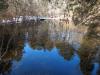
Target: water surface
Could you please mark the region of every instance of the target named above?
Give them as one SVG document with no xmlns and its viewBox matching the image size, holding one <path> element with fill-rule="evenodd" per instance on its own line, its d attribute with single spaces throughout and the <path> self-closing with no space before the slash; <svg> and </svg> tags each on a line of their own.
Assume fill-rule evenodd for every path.
<svg viewBox="0 0 100 75">
<path fill-rule="evenodd" d="M 0 32 L 0 41 L 1 51 L 0 70 L 0 75 L 99 75 L 100 67 L 100 61 L 99 57 L 100 53 L 99 46 L 98 44 L 100 43 L 96 38 L 88 36 L 83 32 L 80 30 L 76 30 L 76 28 L 70 29 L 70 27 L 68 27 L 64 28 L 64 26 L 59 24 L 57 25 L 56 25 L 50 21 L 42 21 L 38 22 L 24 23 L 18 24 L 17 24 L 16 28 L 13 24 L 6 25 L 8 26 L 1 25 Z"/>
</svg>

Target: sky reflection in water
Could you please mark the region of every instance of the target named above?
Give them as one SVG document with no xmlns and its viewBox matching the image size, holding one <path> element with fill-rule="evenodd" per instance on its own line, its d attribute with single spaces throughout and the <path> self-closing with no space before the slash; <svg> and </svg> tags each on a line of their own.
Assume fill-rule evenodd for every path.
<svg viewBox="0 0 100 75">
<path fill-rule="evenodd" d="M 80 70 L 80 60 L 79 56 L 75 53 L 74 54 L 71 59 L 72 60 L 67 60 L 67 59 L 65 60 L 61 55 L 60 57 L 59 51 L 60 50 L 55 47 L 54 48 L 53 47 L 51 51 L 47 50 L 42 49 L 44 50 L 42 50 L 32 49 L 29 44 L 30 43 L 26 43 L 24 49 L 24 53 L 22 58 L 19 62 L 13 61 L 13 67 L 12 65 L 13 71 L 12 69 L 11 75 L 82 75 L 82 72 Z"/>
</svg>

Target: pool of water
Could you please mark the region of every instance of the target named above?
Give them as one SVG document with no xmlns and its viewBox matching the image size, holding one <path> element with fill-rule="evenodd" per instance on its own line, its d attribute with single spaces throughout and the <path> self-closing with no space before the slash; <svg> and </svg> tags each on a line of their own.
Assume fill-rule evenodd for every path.
<svg viewBox="0 0 100 75">
<path fill-rule="evenodd" d="M 13 61 L 12 68 L 12 70 L 10 74 L 13 75 L 82 75 L 82 73 L 80 69 L 80 59 L 77 53 L 74 53 L 74 54 L 71 58 L 70 60 L 64 59 L 59 53 L 59 49 L 55 47 L 50 50 L 52 51 L 50 51 L 43 49 L 37 50 L 39 49 L 32 49 L 32 47 L 28 44 L 30 43 L 25 43 L 24 49 L 23 50 L 24 52 L 22 58 L 19 62 L 15 61 Z"/>
<path fill-rule="evenodd" d="M 61 26 L 57 25 L 59 27 L 52 26 L 51 25 L 53 23 L 47 22 L 38 22 L 40 23 L 23 24 L 25 25 L 18 24 L 18 27 L 14 27 L 13 25 L 3 26 L 5 27 L 1 26 L 0 31 L 0 51 L 1 49 L 0 56 L 1 54 L 0 63 L 0 75 L 99 75 L 100 73 L 100 52 L 98 44 L 98 39 L 91 37 L 89 37 L 82 32 L 78 32 L 77 30 L 70 29 L 67 27 L 65 28 Z M 89 38 L 90 39 L 82 38 L 85 36 Z"/>
</svg>

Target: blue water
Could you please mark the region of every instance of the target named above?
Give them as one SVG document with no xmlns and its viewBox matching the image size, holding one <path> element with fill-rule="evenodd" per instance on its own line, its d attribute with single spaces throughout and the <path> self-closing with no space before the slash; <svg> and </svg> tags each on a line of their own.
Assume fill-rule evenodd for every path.
<svg viewBox="0 0 100 75">
<path fill-rule="evenodd" d="M 91 71 L 91 75 L 97 75 L 97 73 L 100 67 L 100 64 L 98 63 L 94 63 L 94 68 L 92 72 Z"/>
<path fill-rule="evenodd" d="M 42 49 L 41 50 L 33 49 L 30 47 L 29 43 L 26 43 L 24 49 L 24 53 L 21 60 L 18 63 L 17 61 L 13 61 L 13 65 L 12 68 L 13 68 L 10 74 L 13 75 L 82 75 L 82 72 L 80 70 L 80 60 L 79 56 L 75 53 L 74 54 L 71 59 L 72 60 L 65 60 L 61 55 L 60 57 L 59 51 L 60 50 L 55 47 L 54 48 L 53 47 L 51 51 Z"/>
</svg>

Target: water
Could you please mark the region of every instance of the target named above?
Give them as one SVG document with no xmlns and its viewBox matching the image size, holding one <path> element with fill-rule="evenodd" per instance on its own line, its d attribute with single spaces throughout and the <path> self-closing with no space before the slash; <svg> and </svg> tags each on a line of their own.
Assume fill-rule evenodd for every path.
<svg viewBox="0 0 100 75">
<path fill-rule="evenodd" d="M 0 42 L 1 50 L 0 71 L 0 75 L 99 75 L 100 71 L 99 50 L 99 46 L 98 48 L 94 48 L 97 47 L 98 42 L 91 37 L 87 37 L 89 38 L 88 40 L 82 37 L 86 36 L 88 35 L 84 35 L 84 32 L 78 32 L 75 28 L 71 29 L 68 27 L 65 28 L 61 26 L 57 25 L 53 29 L 53 26 L 55 26 L 55 24 L 50 22 L 51 21 L 40 21 L 42 22 L 34 23 L 33 22 L 28 24 L 29 23 L 23 25 L 21 24 L 17 24 L 18 26 L 17 28 L 12 25 L 11 25 L 4 27 L 1 26 L 1 28 L 0 32 L 2 36 L 0 36 Z M 13 36 L 8 46 L 7 52 L 4 51 L 6 51 L 5 48 L 6 48 L 9 41 L 9 39 Z M 94 42 L 95 40 L 95 44 L 90 44 Z M 5 53 L 5 54 L 3 57 L 2 54 Z M 69 39 L 67 38 L 70 37 Z M 1 42 L 3 41 L 4 43 Z M 52 27 L 51 25 L 52 23 Z M 4 28 L 4 32 L 3 30 Z"/>
<path fill-rule="evenodd" d="M 13 70 L 11 71 L 11 75 L 68 75 L 66 74 L 71 75 L 82 75 L 82 71 L 81 73 L 79 65 L 80 61 L 79 56 L 76 54 L 74 54 L 71 58 L 71 60 L 64 59 L 60 54 L 59 56 L 59 49 L 58 49 L 55 47 L 51 49 L 51 51 L 46 50 L 42 49 L 41 50 L 33 49 L 30 47 L 29 43 L 25 43 L 24 50 L 25 53 L 23 55 L 21 60 L 19 61 L 21 62 L 13 61 L 13 65 L 12 66 Z"/>
<path fill-rule="evenodd" d="M 91 74 L 93 75 L 97 75 L 97 71 L 99 70 L 100 64 L 98 63 L 94 63 L 94 68 Z"/>
</svg>

